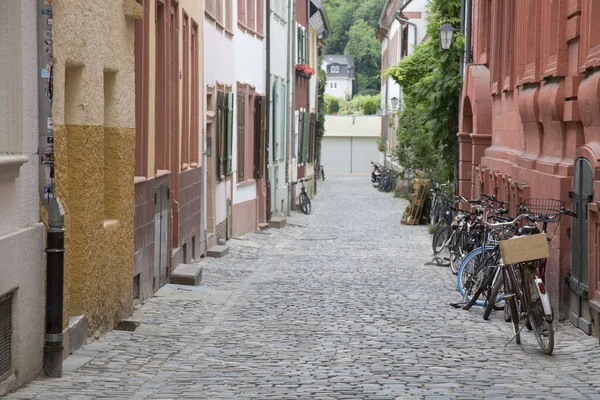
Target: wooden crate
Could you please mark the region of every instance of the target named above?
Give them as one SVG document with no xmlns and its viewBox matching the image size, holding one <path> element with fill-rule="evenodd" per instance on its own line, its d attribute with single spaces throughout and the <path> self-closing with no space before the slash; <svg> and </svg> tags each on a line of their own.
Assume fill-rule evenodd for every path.
<svg viewBox="0 0 600 400">
<path fill-rule="evenodd" d="M 413 193 L 411 196 L 411 204 L 407 208 L 403 217 L 401 221 L 402 224 L 414 225 L 418 225 L 420 221 L 421 216 L 428 194 L 429 180 L 425 179 L 415 179 L 413 183 Z"/>
</svg>

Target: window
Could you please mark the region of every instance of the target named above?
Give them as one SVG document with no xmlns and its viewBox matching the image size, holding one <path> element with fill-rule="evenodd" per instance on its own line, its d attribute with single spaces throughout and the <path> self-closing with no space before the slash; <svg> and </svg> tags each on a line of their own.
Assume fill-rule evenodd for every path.
<svg viewBox="0 0 600 400">
<path fill-rule="evenodd" d="M 219 91 L 217 97 L 217 124 L 216 153 L 218 157 L 217 164 L 217 176 L 220 180 L 224 176 L 230 175 L 232 171 L 232 141 L 233 119 L 233 105 L 234 99 L 233 93 Z"/>
<path fill-rule="evenodd" d="M 148 151 L 149 95 L 149 26 L 150 28 L 149 13 L 150 9 L 148 0 L 138 0 L 138 3 L 142 5 L 144 10 L 143 19 L 135 21 L 135 51 L 135 60 L 136 110 L 136 141 L 135 164 L 135 176 L 147 176 L 148 172 Z"/>
<path fill-rule="evenodd" d="M 297 64 L 309 64 L 308 49 L 308 41 L 306 33 L 306 28 L 298 24 L 297 29 L 297 36 L 296 40 L 297 44 L 296 50 L 297 54 Z"/>
<path fill-rule="evenodd" d="M 255 139 L 254 144 L 254 176 L 257 180 L 263 177 L 265 166 L 265 160 L 267 131 L 266 114 L 266 100 L 264 96 L 256 96 L 254 103 L 254 135 Z"/>
<path fill-rule="evenodd" d="M 246 25 L 251 31 L 255 30 L 255 0 L 246 0 Z"/>
<path fill-rule="evenodd" d="M 192 18 L 192 24 L 191 53 L 192 57 L 191 66 L 192 71 L 191 76 L 191 129 L 191 148 L 190 155 L 192 164 L 199 165 L 199 148 L 201 132 L 199 121 L 200 110 L 199 93 L 200 82 L 199 79 L 199 26 Z"/>
<path fill-rule="evenodd" d="M 338 73 L 340 72 L 340 68 L 339 65 L 332 65 L 330 69 L 330 72 L 333 73 Z"/>
<path fill-rule="evenodd" d="M 238 91 L 237 96 L 237 161 L 238 181 L 244 181 L 245 148 L 246 118 L 245 102 L 245 98 L 246 94 L 242 91 Z"/>
<path fill-rule="evenodd" d="M 182 69 L 183 91 L 183 106 L 182 131 L 181 158 L 182 168 L 189 167 L 190 163 L 190 134 L 191 128 L 190 113 L 190 70 L 189 66 L 190 58 L 190 51 L 189 18 L 186 12 L 184 10 L 183 21 L 183 64 Z"/>
</svg>

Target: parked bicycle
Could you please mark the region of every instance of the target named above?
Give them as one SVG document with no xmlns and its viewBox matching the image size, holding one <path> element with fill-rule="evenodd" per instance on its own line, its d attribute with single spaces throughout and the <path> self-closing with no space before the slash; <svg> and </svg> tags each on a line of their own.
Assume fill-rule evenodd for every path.
<svg viewBox="0 0 600 400">
<path fill-rule="evenodd" d="M 296 182 L 292 182 L 292 185 L 296 185 L 301 182 L 301 187 L 299 197 L 299 204 L 301 209 L 304 214 L 309 215 L 311 212 L 311 202 L 309 197 L 306 191 L 305 182 L 306 182 L 311 179 L 304 178 L 300 178 Z"/>
<path fill-rule="evenodd" d="M 559 223 L 561 215 L 577 217 L 575 213 L 567 209 L 562 201 L 551 199 L 529 199 L 522 204 L 518 211 L 519 215 L 513 219 L 497 215 L 493 216 L 495 223 L 489 223 L 485 217 L 481 222 L 485 226 L 486 238 L 483 246 L 470 253 L 465 258 L 458 273 L 457 284 L 467 303 L 463 308 L 468 309 L 477 304 L 485 306 L 484 319 L 487 319 L 500 302 L 504 302 L 505 320 L 512 323 L 514 333 L 513 339 L 520 344 L 520 332 L 525 326 L 532 331 L 543 353 L 551 354 L 554 348 L 553 313 L 548 293 L 544 284 L 547 259 L 511 258 L 504 260 L 503 255 L 510 258 L 510 253 L 502 254 L 500 243 L 516 236 L 544 235 L 544 243 L 552 240 L 546 236 L 547 223 Z M 480 296 L 486 300 L 480 301 Z M 526 221 L 526 225 L 520 226 Z"/>
<path fill-rule="evenodd" d="M 395 188 L 397 174 L 396 171 L 391 168 L 387 167 L 381 167 L 381 174 L 378 185 L 378 190 L 382 192 L 389 192 L 394 190 Z"/>
<path fill-rule="evenodd" d="M 323 164 L 319 163 L 318 166 L 319 172 L 318 170 L 318 175 L 323 182 L 325 180 L 325 176 Z"/>
</svg>

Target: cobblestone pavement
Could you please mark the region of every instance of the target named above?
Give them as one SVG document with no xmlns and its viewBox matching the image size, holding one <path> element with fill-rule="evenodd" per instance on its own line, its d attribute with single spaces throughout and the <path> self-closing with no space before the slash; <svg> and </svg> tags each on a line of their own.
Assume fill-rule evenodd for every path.
<svg viewBox="0 0 600 400">
<path fill-rule="evenodd" d="M 515 398 L 565 399 L 600 398 L 600 350 L 598 342 L 566 324 L 559 324 L 554 356 L 542 356 L 532 334 L 524 331 L 522 345 L 506 344 L 512 329 L 496 315 L 488 322 L 482 320 L 480 308 L 465 312 L 448 306 L 458 300 L 454 279 L 447 269 L 431 265 L 430 239 L 426 227 L 402 226 L 399 221 L 406 202 L 373 190 L 367 177 L 339 177 L 322 183 L 310 217 L 294 213 L 283 230 L 268 230 L 231 240 L 231 253 L 224 259 L 205 259 L 203 285 L 194 289 L 168 285 L 135 312 L 144 321 L 135 333 L 115 331 L 85 346 L 67 361 L 67 369 L 74 370 L 60 379 L 40 379 L 7 398 L 12 399 L 278 399 Z"/>
</svg>

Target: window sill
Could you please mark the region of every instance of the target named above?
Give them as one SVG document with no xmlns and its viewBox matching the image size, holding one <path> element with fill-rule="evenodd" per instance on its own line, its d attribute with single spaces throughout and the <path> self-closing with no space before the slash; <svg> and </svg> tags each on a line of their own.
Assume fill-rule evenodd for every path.
<svg viewBox="0 0 600 400">
<path fill-rule="evenodd" d="M 147 181 L 148 180 L 147 177 L 141 176 L 134 176 L 134 184 L 142 183 Z"/>
<path fill-rule="evenodd" d="M 155 175 L 156 179 L 157 178 L 171 174 L 169 170 L 162 170 L 158 169 Z"/>
<path fill-rule="evenodd" d="M 249 179 L 238 183 L 237 184 L 236 186 L 239 188 L 244 187 L 251 186 L 255 184 L 255 180 L 253 179 Z"/>
<path fill-rule="evenodd" d="M 222 32 L 224 29 L 225 31 L 225 27 L 220 21 L 216 20 L 215 20 L 215 25 L 218 29 L 219 30 Z"/>
<path fill-rule="evenodd" d="M 217 20 L 215 16 L 207 10 L 205 10 L 205 17 L 214 22 L 217 22 Z"/>
<path fill-rule="evenodd" d="M 19 177 L 20 173 L 20 169 L 22 165 L 29 161 L 29 158 L 26 156 L 21 154 L 19 155 L 0 155 L 0 180 L 10 180 Z"/>
<path fill-rule="evenodd" d="M 225 28 L 225 33 L 227 37 L 227 38 L 232 39 L 234 35 L 233 31 L 229 30 L 230 29 Z"/>
</svg>

